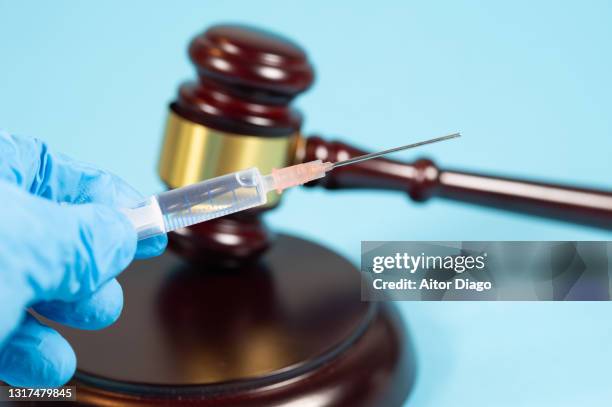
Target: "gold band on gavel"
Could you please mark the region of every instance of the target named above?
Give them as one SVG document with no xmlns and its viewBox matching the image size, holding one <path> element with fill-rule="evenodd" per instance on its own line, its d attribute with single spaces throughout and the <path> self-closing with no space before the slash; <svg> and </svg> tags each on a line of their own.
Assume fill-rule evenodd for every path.
<svg viewBox="0 0 612 407">
<path fill-rule="evenodd" d="M 170 188 L 180 187 L 218 176 L 256 166 L 264 174 L 270 173 L 273 168 L 279 168 L 289 165 L 294 161 L 296 148 L 299 138 L 298 134 L 282 137 L 262 137 L 221 132 L 183 118 L 170 110 L 158 169 L 162 181 Z M 271 191 L 268 195 L 268 202 L 266 206 L 272 206 L 280 199 L 280 195 Z"/>
</svg>

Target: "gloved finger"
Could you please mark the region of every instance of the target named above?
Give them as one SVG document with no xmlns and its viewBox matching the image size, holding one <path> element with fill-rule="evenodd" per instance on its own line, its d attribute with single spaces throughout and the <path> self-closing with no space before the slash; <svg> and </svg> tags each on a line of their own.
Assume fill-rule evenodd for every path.
<svg viewBox="0 0 612 407">
<path fill-rule="evenodd" d="M 58 301 L 53 301 L 38 303 L 33 307 L 36 312 L 45 317 L 62 324 L 81 329 L 100 329 L 108 326 L 115 322 L 119 317 L 123 306 L 123 292 L 121 287 L 116 279 L 112 279 L 101 287 L 101 288 L 89 297 L 79 300 L 70 302 Z"/>
<path fill-rule="evenodd" d="M 132 207 L 144 199 L 142 195 L 122 179 L 108 172 L 100 171 L 98 177 L 94 180 L 90 180 L 87 184 L 82 186 L 82 194 L 77 200 L 81 203 L 100 203 L 119 208 L 123 208 Z M 163 252 L 167 244 L 167 237 L 165 234 L 158 236 L 152 237 L 138 242 L 135 258 L 140 259 L 157 256 Z"/>
<path fill-rule="evenodd" d="M 38 322 L 35 318 L 28 314 L 23 322 L 6 342 L 0 350 L 0 379 L 12 386 L 33 387 L 55 387 L 63 385 L 73 376 L 76 368 L 76 356 L 68 342 L 56 331 Z"/>
<path fill-rule="evenodd" d="M 126 268 L 134 257 L 136 248 L 136 234 L 129 220 L 119 211 L 107 206 L 96 204 L 84 204 L 60 207 L 65 224 L 69 226 L 56 241 L 61 247 L 55 247 L 55 253 L 67 253 L 69 257 L 59 260 L 64 262 L 64 269 L 55 281 L 51 282 L 51 294 L 55 300 L 72 301 L 92 294 L 104 284 Z M 42 263 L 40 268 L 44 270 Z"/>
<path fill-rule="evenodd" d="M 98 175 L 94 178 L 90 179 L 87 183 L 80 186 L 81 194 L 75 198 L 75 203 L 99 203 L 104 204 L 118 208 L 126 208 L 134 206 L 144 199 L 142 195 L 122 179 L 111 173 L 100 170 L 98 170 Z M 161 235 L 138 241 L 138 244 L 135 258 L 139 259 L 157 256 L 163 252 L 167 244 L 167 235 Z M 71 160 L 78 169 L 83 165 Z"/>
<path fill-rule="evenodd" d="M 118 208 L 126 208 L 134 206 L 144 199 L 142 195 L 122 179 L 111 173 L 101 170 L 97 170 L 97 175 L 89 179 L 79 186 L 81 193 L 77 196 L 73 196 L 74 203 L 97 203 L 104 204 Z M 167 245 L 167 237 L 165 234 L 138 241 L 135 258 L 139 259 L 153 257 L 162 253 Z M 77 171 L 84 167 L 85 165 L 64 157 L 64 166 L 74 165 L 73 169 Z"/>
<path fill-rule="evenodd" d="M 133 203 L 134 199 L 139 201 L 138 193 L 124 185 L 115 185 L 119 178 L 94 166 L 74 160 L 63 154 L 51 151 L 49 147 L 40 139 L 13 135 L 0 131 L 0 154 L 3 158 L 0 164 L 0 177 L 14 184 L 31 193 L 57 202 L 76 203 L 84 203 L 95 202 L 109 205 Z M 120 196 L 124 191 L 129 196 Z"/>
<path fill-rule="evenodd" d="M 0 154 L 3 158 L 0 162 L 0 179 L 5 179 L 36 195 L 58 202 L 71 203 L 99 203 L 119 208 L 133 206 L 143 199 L 142 195 L 120 178 L 113 174 L 91 165 L 74 160 L 64 154 L 51 152 L 45 143 L 38 139 L 11 135 L 5 132 L 0 132 Z M 160 236 L 139 242 L 137 253 L 137 258 L 151 257 L 160 254 L 165 249 L 167 242 L 166 236 Z"/>
<path fill-rule="evenodd" d="M 23 302 L 27 307 L 39 302 L 53 300 L 74 301 L 92 294 L 105 283 L 122 271 L 133 259 L 136 247 L 136 233 L 129 220 L 120 211 L 104 205 L 92 204 L 61 206 L 24 193 L 25 197 L 13 193 L 11 206 L 15 223 L 10 219 L 5 219 L 8 223 L 6 233 L 0 233 L 4 241 L 9 241 L 11 233 L 21 233 L 22 238 L 14 241 L 11 245 L 11 256 L 3 256 L 3 266 L 8 270 L 25 286 L 20 295 L 24 295 Z"/>
<path fill-rule="evenodd" d="M 157 256 L 161 254 L 165 249 L 167 245 L 168 241 L 167 234 L 156 236 L 141 240 L 138 241 L 135 259 L 144 259 Z"/>
</svg>

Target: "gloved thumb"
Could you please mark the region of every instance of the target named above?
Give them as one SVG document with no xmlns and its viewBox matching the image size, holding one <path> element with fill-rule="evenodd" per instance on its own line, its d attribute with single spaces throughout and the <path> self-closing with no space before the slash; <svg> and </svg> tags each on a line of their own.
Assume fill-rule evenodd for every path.
<svg viewBox="0 0 612 407">
<path fill-rule="evenodd" d="M 21 276 L 21 283 L 26 285 L 24 292 L 28 293 L 24 305 L 29 306 L 38 302 L 51 300 L 74 301 L 89 295 L 123 270 L 133 259 L 137 244 L 136 234 L 129 220 L 120 211 L 105 205 L 96 204 L 62 205 L 24 193 L 24 199 L 17 199 L 13 214 L 15 224 L 12 232 L 24 236 L 12 243 L 12 255 L 4 260 L 10 264 L 3 265 L 13 272 L 13 276 Z"/>
<path fill-rule="evenodd" d="M 99 288 L 126 268 L 133 259 L 136 251 L 137 237 L 132 225 L 124 214 L 115 209 L 105 205 L 95 204 L 83 204 L 59 207 L 61 214 L 60 218 L 64 218 L 66 226 L 60 233 L 60 238 L 56 240 L 57 247 L 56 253 L 62 253 L 65 257 L 63 263 L 60 267 L 57 274 L 47 275 L 39 275 L 37 280 L 44 288 L 44 300 L 50 299 L 68 301 L 79 299 L 92 294 Z M 57 259 L 60 263 L 63 259 Z M 35 298 L 39 301 L 43 298 Z"/>
</svg>

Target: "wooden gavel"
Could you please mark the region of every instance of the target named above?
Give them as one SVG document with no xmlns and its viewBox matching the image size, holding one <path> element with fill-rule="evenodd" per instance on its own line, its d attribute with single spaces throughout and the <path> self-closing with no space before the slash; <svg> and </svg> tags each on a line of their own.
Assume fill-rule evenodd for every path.
<svg viewBox="0 0 612 407">
<path fill-rule="evenodd" d="M 126 300 L 122 318 L 111 328 L 92 334 L 78 330 L 60 330 L 79 354 L 79 368 L 73 382 L 77 387 L 80 403 L 102 406 L 159 404 L 244 407 L 316 404 L 325 407 L 352 406 L 402 406 L 412 390 L 418 369 L 410 335 L 394 302 L 361 300 L 365 278 L 351 262 L 321 244 L 286 234 L 275 235 L 262 223 L 261 214 L 279 204 L 280 195 L 270 192 L 267 205 L 178 230 L 169 234 L 171 249 L 155 259 L 134 262 L 119 278 Z M 317 159 L 336 162 L 365 153 L 343 143 L 327 141 L 317 136 L 305 137 L 300 133 L 301 115 L 290 106 L 292 99 L 311 85 L 314 73 L 303 51 L 291 41 L 261 30 L 240 26 L 214 26 L 193 40 L 188 51 L 198 73 L 198 80 L 181 85 L 177 100 L 171 104 L 159 168 L 160 177 L 170 189 L 250 167 L 258 167 L 262 173 L 297 163 Z M 411 163 L 379 159 L 335 169 L 314 185 L 330 189 L 361 188 L 405 191 L 418 202 L 435 196 L 493 206 L 612 229 L 612 193 L 438 169 L 431 161 L 424 159 Z"/>
<path fill-rule="evenodd" d="M 198 81 L 185 83 L 180 87 L 178 98 L 171 106 L 159 168 L 161 178 L 169 188 L 174 188 L 255 165 L 265 174 L 273 168 L 316 159 L 334 162 L 366 153 L 340 141 L 329 141 L 317 136 L 304 137 L 300 134 L 301 114 L 290 105 L 291 101 L 313 83 L 314 73 L 304 51 L 292 41 L 261 30 L 243 26 L 215 26 L 195 38 L 189 48 L 189 56 L 197 69 Z M 385 159 L 378 159 L 338 169 L 314 184 L 329 189 L 372 189 L 405 191 L 417 202 L 435 196 L 612 230 L 612 192 L 535 182 L 439 168 L 430 160 L 422 159 L 409 163 Z M 272 236 L 259 219 L 262 210 L 254 210 L 183 229 L 171 236 L 171 243 L 176 250 L 192 257 L 212 252 L 216 255 L 204 257 L 232 261 L 257 257 L 268 247 Z M 278 203 L 280 196 L 274 195 L 266 209 L 272 208 Z"/>
</svg>

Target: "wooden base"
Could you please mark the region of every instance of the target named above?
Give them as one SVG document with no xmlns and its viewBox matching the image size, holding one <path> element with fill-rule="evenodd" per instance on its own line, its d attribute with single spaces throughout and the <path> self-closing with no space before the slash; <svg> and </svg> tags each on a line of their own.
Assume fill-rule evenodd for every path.
<svg viewBox="0 0 612 407">
<path fill-rule="evenodd" d="M 125 307 L 120 320 L 108 329 L 92 332 L 61 328 L 62 332 L 72 344 L 78 356 L 78 371 L 73 382 L 77 386 L 78 401 L 83 404 L 133 406 L 158 403 L 175 405 L 185 403 L 207 406 L 282 406 L 286 405 L 347 406 L 401 406 L 408 395 L 414 380 L 414 360 L 396 310 L 391 303 L 369 303 L 360 301 L 360 275 L 353 265 L 335 253 L 312 242 L 281 234 L 259 263 L 235 269 L 222 269 L 207 265 L 189 264 L 170 251 L 158 258 L 135 262 L 120 278 L 125 294 Z"/>
</svg>

